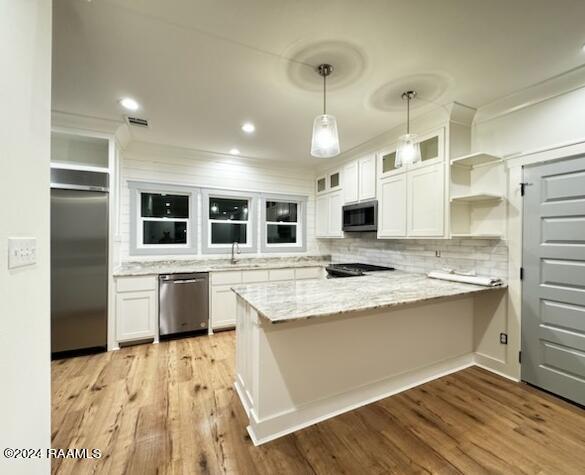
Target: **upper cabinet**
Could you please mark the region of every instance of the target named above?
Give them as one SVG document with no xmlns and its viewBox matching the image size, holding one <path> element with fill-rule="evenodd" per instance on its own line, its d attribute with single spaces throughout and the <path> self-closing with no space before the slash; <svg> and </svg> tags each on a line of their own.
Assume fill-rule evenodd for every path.
<svg viewBox="0 0 585 475">
<path fill-rule="evenodd" d="M 376 154 L 369 154 L 346 164 L 343 169 L 343 177 L 344 203 L 347 204 L 376 198 Z"/>
<path fill-rule="evenodd" d="M 358 180 L 359 172 L 359 165 L 357 159 L 344 166 L 343 170 L 344 184 L 343 182 L 344 203 L 351 203 L 359 201 L 359 184 Z"/>
<path fill-rule="evenodd" d="M 342 187 L 342 174 L 340 170 L 335 170 L 330 172 L 325 175 L 317 177 L 316 182 L 316 193 L 318 194 L 327 193 L 333 191 L 340 190 Z"/>
<path fill-rule="evenodd" d="M 395 145 L 382 150 L 377 154 L 378 184 L 378 238 L 414 238 L 429 237 L 440 238 L 445 236 L 445 209 L 446 205 L 445 186 L 445 170 L 446 164 L 444 146 L 445 129 L 442 128 L 420 137 L 421 151 L 421 162 L 411 166 L 404 166 L 397 169 L 394 165 L 396 154 Z"/>
<path fill-rule="evenodd" d="M 316 194 L 315 219 L 315 235 L 319 238 L 338 238 L 343 237 L 342 224 L 342 208 L 344 200 L 344 191 L 346 186 L 345 177 L 345 170 L 336 169 L 316 178 Z"/>
</svg>

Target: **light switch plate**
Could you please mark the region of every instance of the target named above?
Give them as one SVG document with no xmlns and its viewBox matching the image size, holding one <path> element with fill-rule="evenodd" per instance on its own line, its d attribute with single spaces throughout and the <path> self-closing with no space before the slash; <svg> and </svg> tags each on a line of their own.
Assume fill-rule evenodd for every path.
<svg viewBox="0 0 585 475">
<path fill-rule="evenodd" d="M 15 238 L 8 238 L 8 268 L 10 269 L 32 265 L 36 264 L 37 258 L 37 242 L 36 238 Z"/>
</svg>

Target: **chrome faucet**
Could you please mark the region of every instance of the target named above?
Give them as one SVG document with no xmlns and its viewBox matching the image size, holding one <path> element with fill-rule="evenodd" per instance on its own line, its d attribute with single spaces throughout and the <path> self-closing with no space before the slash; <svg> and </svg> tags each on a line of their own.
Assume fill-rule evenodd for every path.
<svg viewBox="0 0 585 475">
<path fill-rule="evenodd" d="M 240 254 L 239 244 L 238 242 L 234 242 L 232 243 L 231 254 L 231 262 L 232 264 L 236 264 L 238 261 L 236 257 L 236 254 Z"/>
</svg>

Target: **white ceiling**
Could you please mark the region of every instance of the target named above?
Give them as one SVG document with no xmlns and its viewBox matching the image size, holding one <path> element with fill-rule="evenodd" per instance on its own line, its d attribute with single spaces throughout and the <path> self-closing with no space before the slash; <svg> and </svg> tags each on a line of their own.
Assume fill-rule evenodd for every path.
<svg viewBox="0 0 585 475">
<path fill-rule="evenodd" d="M 581 0 L 319 0 L 54 0 L 53 110 L 120 121 L 123 111 L 116 100 L 126 95 L 136 98 L 143 107 L 136 115 L 150 119 L 150 129 L 132 129 L 133 139 L 223 153 L 236 146 L 247 157 L 308 162 L 312 121 L 321 111 L 320 79 L 309 67 L 289 59 L 314 65 L 330 59 L 337 68 L 332 77 L 327 111 L 338 117 L 342 150 L 348 150 L 404 121 L 404 116 L 398 92 L 410 83 L 421 89 L 422 98 L 445 104 L 454 100 L 476 108 L 525 87 L 585 63 L 585 53 L 580 49 L 585 41 L 585 2 Z M 255 123 L 258 131 L 250 137 L 241 132 L 240 124 L 248 119 Z M 420 100 L 420 111 L 436 106 Z"/>
</svg>

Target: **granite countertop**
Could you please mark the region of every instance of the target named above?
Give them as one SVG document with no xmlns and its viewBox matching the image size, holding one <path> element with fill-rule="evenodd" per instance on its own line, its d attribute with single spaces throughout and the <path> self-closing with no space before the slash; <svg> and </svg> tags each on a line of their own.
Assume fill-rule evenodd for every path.
<svg viewBox="0 0 585 475">
<path fill-rule="evenodd" d="M 114 277 L 152 275 L 160 274 L 183 273 L 240 270 L 263 269 L 289 268 L 323 266 L 330 264 L 331 256 L 324 256 L 269 257 L 248 257 L 238 258 L 237 264 L 232 264 L 230 259 L 222 258 L 197 259 L 189 260 L 184 259 L 170 260 L 150 260 L 126 262 L 117 267 L 113 273 Z"/>
<path fill-rule="evenodd" d="M 485 287 L 428 278 L 425 274 L 410 273 L 402 271 L 390 271 L 388 272 L 373 272 L 364 276 L 344 278 L 234 286 L 233 291 L 245 300 L 263 317 L 274 323 L 376 309 L 426 301 L 448 297 L 496 290 L 504 287 Z"/>
</svg>

